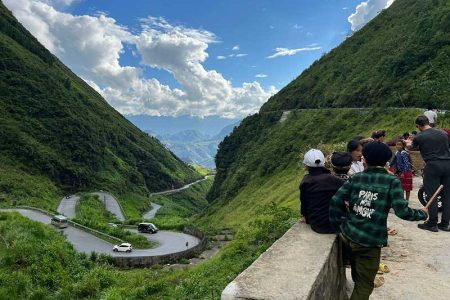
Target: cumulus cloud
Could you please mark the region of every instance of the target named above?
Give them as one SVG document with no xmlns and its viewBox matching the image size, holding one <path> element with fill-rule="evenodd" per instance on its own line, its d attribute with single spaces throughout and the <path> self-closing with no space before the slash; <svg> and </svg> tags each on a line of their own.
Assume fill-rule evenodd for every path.
<svg viewBox="0 0 450 300">
<path fill-rule="evenodd" d="M 258 74 L 254 76 L 257 78 L 266 78 L 269 76 L 266 74 Z"/>
<path fill-rule="evenodd" d="M 356 31 L 360 29 L 367 23 L 375 17 L 382 10 L 389 7 L 395 0 L 367 0 L 369 1 L 362 2 L 357 6 L 354 13 L 348 17 L 348 21 L 351 23 L 351 27 L 352 31 Z"/>
<path fill-rule="evenodd" d="M 217 56 L 217 58 L 218 60 L 222 60 L 226 59 L 226 56 L 225 56 L 219 55 L 221 56 Z"/>
<path fill-rule="evenodd" d="M 235 57 L 244 57 L 249 55 L 245 53 L 240 53 L 235 55 L 237 56 Z"/>
<path fill-rule="evenodd" d="M 268 58 L 270 59 L 282 56 L 291 56 L 296 54 L 300 52 L 310 51 L 314 51 L 319 50 L 322 48 L 317 46 L 315 47 L 308 47 L 295 49 L 281 48 L 275 48 L 276 53 L 267 57 Z"/>
<path fill-rule="evenodd" d="M 240 50 L 240 46 L 239 45 L 235 45 L 232 49 L 234 51 L 239 51 Z"/>
<path fill-rule="evenodd" d="M 188 115 L 200 116 L 219 115 L 226 117 L 235 117 L 253 113 L 277 90 L 273 87 L 263 89 L 258 82 L 243 83 L 241 87 L 235 87 L 216 70 L 208 70 L 202 65 L 208 57 L 207 49 L 209 44 L 217 42 L 217 38 L 212 32 L 171 24 L 163 18 L 150 17 L 142 20 L 142 30 L 138 33 L 133 33 L 110 17 L 101 13 L 96 16 L 77 16 L 59 11 L 49 4 L 58 2 L 70 4 L 72 0 L 44 0 L 40 1 L 16 0 L 3 0 L 7 6 L 25 27 L 37 37 L 39 41 L 95 89 L 100 92 L 111 105 L 123 114 L 140 114 L 173 116 Z M 160 82 L 155 78 L 146 78 L 143 74 L 144 68 L 154 68 L 168 71 L 182 87 L 173 88 Z M 136 48 L 136 53 L 141 59 L 141 66 L 122 66 L 119 61 L 127 44 Z"/>
</svg>

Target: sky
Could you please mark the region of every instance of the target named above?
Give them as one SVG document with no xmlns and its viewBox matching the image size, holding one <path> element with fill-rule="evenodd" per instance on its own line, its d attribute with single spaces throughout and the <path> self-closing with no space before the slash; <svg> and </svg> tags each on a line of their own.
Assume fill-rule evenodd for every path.
<svg viewBox="0 0 450 300">
<path fill-rule="evenodd" d="M 181 116 L 239 118 L 255 113 L 268 98 L 284 87 L 317 59 L 337 46 L 355 31 L 360 29 L 383 9 L 389 7 L 393 0 L 177 0 L 2 0 L 19 21 L 51 52 L 95 89 L 119 112 L 128 116 L 140 115 L 177 117 Z"/>
</svg>

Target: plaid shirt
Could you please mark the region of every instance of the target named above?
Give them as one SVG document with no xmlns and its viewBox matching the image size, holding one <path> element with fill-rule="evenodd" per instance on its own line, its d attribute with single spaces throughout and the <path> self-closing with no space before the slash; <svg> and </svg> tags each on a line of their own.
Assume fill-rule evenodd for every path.
<svg viewBox="0 0 450 300">
<path fill-rule="evenodd" d="M 344 184 L 334 196 L 331 201 L 330 208 L 330 221 L 332 225 L 340 229 L 341 233 L 348 239 L 356 243 L 366 247 L 382 247 L 387 245 L 387 219 L 390 208 L 393 208 L 397 216 L 403 219 L 413 221 L 424 220 L 428 217 L 424 211 L 409 208 L 408 203 L 403 196 L 403 191 L 400 180 L 395 176 L 390 175 L 384 168 L 370 167 L 368 170 L 354 175 Z M 349 212 L 346 208 L 344 201 L 349 201 Z"/>
</svg>

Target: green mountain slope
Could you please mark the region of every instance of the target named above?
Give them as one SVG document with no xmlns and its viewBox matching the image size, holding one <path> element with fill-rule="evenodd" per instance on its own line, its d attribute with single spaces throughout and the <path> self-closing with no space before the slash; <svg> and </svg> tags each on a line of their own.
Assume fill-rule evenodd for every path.
<svg viewBox="0 0 450 300">
<path fill-rule="evenodd" d="M 443 109 L 450 109 L 450 45 L 450 2 L 446 0 L 396 0 L 389 9 L 383 11 L 367 25 L 312 65 L 273 97 L 262 107 L 261 112 L 299 108 L 392 106 L 397 107 L 425 107 L 429 104 L 434 104 Z"/>
<path fill-rule="evenodd" d="M 142 132 L 105 102 L 102 97 L 82 80 L 75 75 L 47 50 L 22 26 L 0 2 L 0 172 L 0 200 L 9 197 L 23 199 L 29 197 L 31 192 L 19 192 L 18 183 L 24 186 L 45 185 L 45 190 L 52 191 L 51 195 L 62 194 L 61 190 L 70 191 L 101 189 L 122 192 L 132 191 L 142 193 L 176 187 L 200 177 L 198 173 L 178 159 L 157 140 Z M 13 169 L 16 180 L 8 177 Z M 38 194 L 31 197 L 38 198 Z"/>
</svg>

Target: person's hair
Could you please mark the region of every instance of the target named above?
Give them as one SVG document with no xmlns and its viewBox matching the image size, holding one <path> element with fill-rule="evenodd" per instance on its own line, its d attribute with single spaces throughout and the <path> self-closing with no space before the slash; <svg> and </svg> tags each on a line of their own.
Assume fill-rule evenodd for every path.
<svg viewBox="0 0 450 300">
<path fill-rule="evenodd" d="M 411 134 L 413 135 L 417 135 L 417 131 L 412 131 Z"/>
<path fill-rule="evenodd" d="M 428 105 L 427 108 L 427 110 L 433 110 L 435 107 L 432 105 Z"/>
<path fill-rule="evenodd" d="M 396 143 L 396 144 L 401 143 L 404 150 L 406 147 L 406 142 L 403 140 L 398 140 Z"/>
<path fill-rule="evenodd" d="M 378 139 L 386 135 L 386 131 L 384 130 L 378 130 L 373 132 L 371 137 L 374 139 Z"/>
<path fill-rule="evenodd" d="M 416 124 L 421 127 L 426 126 L 424 125 L 429 125 L 429 120 L 426 116 L 422 115 L 416 118 L 415 123 Z"/>
<path fill-rule="evenodd" d="M 347 144 L 347 152 L 352 152 L 354 151 L 361 145 L 359 141 L 354 139 L 350 140 Z"/>
<path fill-rule="evenodd" d="M 352 140 L 360 141 L 365 138 L 364 136 L 356 136 L 351 139 Z"/>
<path fill-rule="evenodd" d="M 402 135 L 404 139 L 405 139 L 409 138 L 410 134 L 411 133 L 406 132 Z"/>
<path fill-rule="evenodd" d="M 364 148 L 365 145 L 369 143 L 374 141 L 374 139 L 372 138 L 366 138 L 362 139 L 359 141 L 362 147 Z"/>
</svg>

